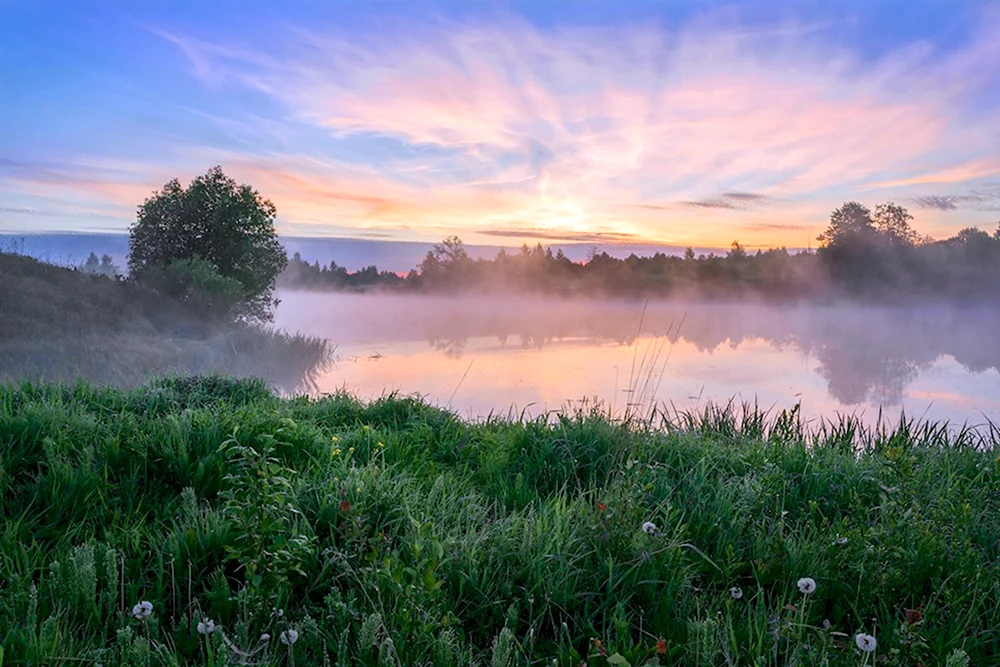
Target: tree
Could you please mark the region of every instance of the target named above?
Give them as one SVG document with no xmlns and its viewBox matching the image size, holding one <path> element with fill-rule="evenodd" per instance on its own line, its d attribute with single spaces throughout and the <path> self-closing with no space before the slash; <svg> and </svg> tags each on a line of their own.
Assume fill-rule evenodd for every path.
<svg viewBox="0 0 1000 667">
<path fill-rule="evenodd" d="M 445 285 L 452 287 L 463 286 L 463 281 L 466 277 L 468 265 L 471 261 L 460 238 L 453 235 L 445 239 L 439 244 L 435 244 L 425 257 L 420 266 L 420 275 L 428 284 Z"/>
<path fill-rule="evenodd" d="M 156 274 L 155 284 L 160 291 L 177 301 L 185 304 L 194 311 L 207 318 L 229 319 L 238 310 L 243 293 L 243 286 L 235 279 L 222 276 L 210 262 L 199 257 L 171 260 L 167 266 L 153 270 Z"/>
<path fill-rule="evenodd" d="M 93 252 L 91 252 L 83 266 L 83 270 L 89 273 L 99 273 L 100 261 L 97 255 Z"/>
<path fill-rule="evenodd" d="M 248 185 L 237 183 L 216 166 L 184 187 L 174 178 L 137 208 L 137 220 L 130 229 L 128 266 L 131 278 L 139 282 L 154 282 L 174 260 L 202 259 L 209 263 L 222 278 L 237 281 L 242 292 L 233 307 L 232 315 L 239 318 L 270 320 L 272 307 L 277 303 L 273 298 L 275 279 L 288 263 L 287 256 L 277 237 L 274 225 L 276 207 Z"/>
<path fill-rule="evenodd" d="M 113 278 L 119 275 L 118 267 L 114 265 L 112 257 L 107 254 L 103 254 L 99 259 L 95 252 L 91 252 L 85 262 L 80 268 L 85 272 L 97 275 L 102 275 Z"/>
<path fill-rule="evenodd" d="M 903 207 L 892 202 L 876 205 L 873 219 L 874 227 L 881 236 L 893 246 L 910 247 L 915 246 L 920 237 L 910 224 L 914 217 Z"/>
<path fill-rule="evenodd" d="M 875 234 L 875 229 L 870 210 L 862 204 L 852 201 L 844 204 L 832 213 L 829 226 L 817 239 L 822 242 L 824 246 L 831 246 L 853 241 L 869 242 Z"/>
</svg>

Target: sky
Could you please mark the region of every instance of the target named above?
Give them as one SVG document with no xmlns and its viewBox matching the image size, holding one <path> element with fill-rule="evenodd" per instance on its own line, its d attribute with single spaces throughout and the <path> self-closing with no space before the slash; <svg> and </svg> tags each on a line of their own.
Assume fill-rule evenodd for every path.
<svg viewBox="0 0 1000 667">
<path fill-rule="evenodd" d="M 726 247 L 735 239 L 749 247 L 814 247 L 834 208 L 846 201 L 895 202 L 910 208 L 918 231 L 942 239 L 969 225 L 995 230 L 1000 213 L 1000 3 L 959 0 L 580 1 L 332 1 L 0 0 L 0 232 L 125 232 L 143 200 L 174 177 L 185 183 L 217 164 L 276 204 L 279 235 L 433 242 L 455 233 L 468 243 L 518 245 L 523 242 L 648 243 Z"/>
</svg>

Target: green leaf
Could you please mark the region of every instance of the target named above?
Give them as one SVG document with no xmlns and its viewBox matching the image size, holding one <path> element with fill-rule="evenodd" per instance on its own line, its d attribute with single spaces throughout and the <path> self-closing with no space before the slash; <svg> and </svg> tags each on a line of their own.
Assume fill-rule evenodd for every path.
<svg viewBox="0 0 1000 667">
<path fill-rule="evenodd" d="M 615 653 L 610 656 L 608 656 L 607 660 L 608 664 L 615 665 L 623 665 L 627 667 L 631 667 L 630 663 L 619 653 Z"/>
</svg>

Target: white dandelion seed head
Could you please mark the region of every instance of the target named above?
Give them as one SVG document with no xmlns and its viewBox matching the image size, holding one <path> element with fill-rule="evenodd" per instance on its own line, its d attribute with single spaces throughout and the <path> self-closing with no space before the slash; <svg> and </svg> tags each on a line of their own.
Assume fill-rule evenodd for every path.
<svg viewBox="0 0 1000 667">
<path fill-rule="evenodd" d="M 815 580 L 810 577 L 803 577 L 798 580 L 797 585 L 799 591 L 806 595 L 812 594 L 816 590 L 817 586 Z"/>
<path fill-rule="evenodd" d="M 299 636 L 297 631 L 293 629 L 289 629 L 284 631 L 280 634 L 279 639 L 282 644 L 290 646 L 296 642 Z"/>
<path fill-rule="evenodd" d="M 729 589 L 729 594 L 732 599 L 737 600 L 741 599 L 743 596 L 743 592 L 740 587 L 734 586 Z"/>
<path fill-rule="evenodd" d="M 214 621 L 210 619 L 207 619 L 202 621 L 197 624 L 197 629 L 198 633 L 204 635 L 208 635 L 213 633 L 216 627 Z"/>
<path fill-rule="evenodd" d="M 824 630 L 829 630 L 832 626 L 832 625 L 829 619 L 824 619 L 822 622 L 822 626 Z"/>
<path fill-rule="evenodd" d="M 277 608 L 272 612 L 272 616 L 280 618 L 283 616 L 284 612 L 283 608 Z"/>
<path fill-rule="evenodd" d="M 144 599 L 132 607 L 131 614 L 135 619 L 145 619 L 152 615 L 153 609 L 152 603 Z"/>
<path fill-rule="evenodd" d="M 659 530 L 657 526 L 652 522 L 648 521 L 642 524 L 642 531 L 649 535 L 654 536 L 659 534 Z"/>
<path fill-rule="evenodd" d="M 863 633 L 858 633 L 855 638 L 855 641 L 858 648 L 865 652 L 875 652 L 877 645 L 877 641 L 875 637 L 871 635 Z"/>
<path fill-rule="evenodd" d="M 270 639 L 270 635 L 267 633 L 263 633 L 260 638 L 260 641 L 264 642 L 268 642 Z"/>
</svg>

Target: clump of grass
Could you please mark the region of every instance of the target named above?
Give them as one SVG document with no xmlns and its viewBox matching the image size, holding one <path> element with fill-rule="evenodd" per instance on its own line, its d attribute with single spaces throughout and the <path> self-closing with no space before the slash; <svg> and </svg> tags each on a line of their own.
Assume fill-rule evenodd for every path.
<svg viewBox="0 0 1000 667">
<path fill-rule="evenodd" d="M 497 418 L 471 423 L 415 399 L 392 395 L 367 404 L 345 396 L 279 398 L 260 381 L 177 376 L 131 390 L 34 383 L 0 386 L 0 641 L 6 664 L 63 664 L 69 659 L 107 664 L 405 665 L 537 664 L 832 665 L 995 664 L 1000 656 L 1000 450 L 997 430 L 961 431 L 904 421 L 900 427 L 867 429 L 847 419 L 807 429 L 794 410 L 767 415 L 750 406 L 720 406 L 689 414 L 659 412 L 656 419 L 613 419 L 599 409 L 530 419 Z"/>
</svg>

